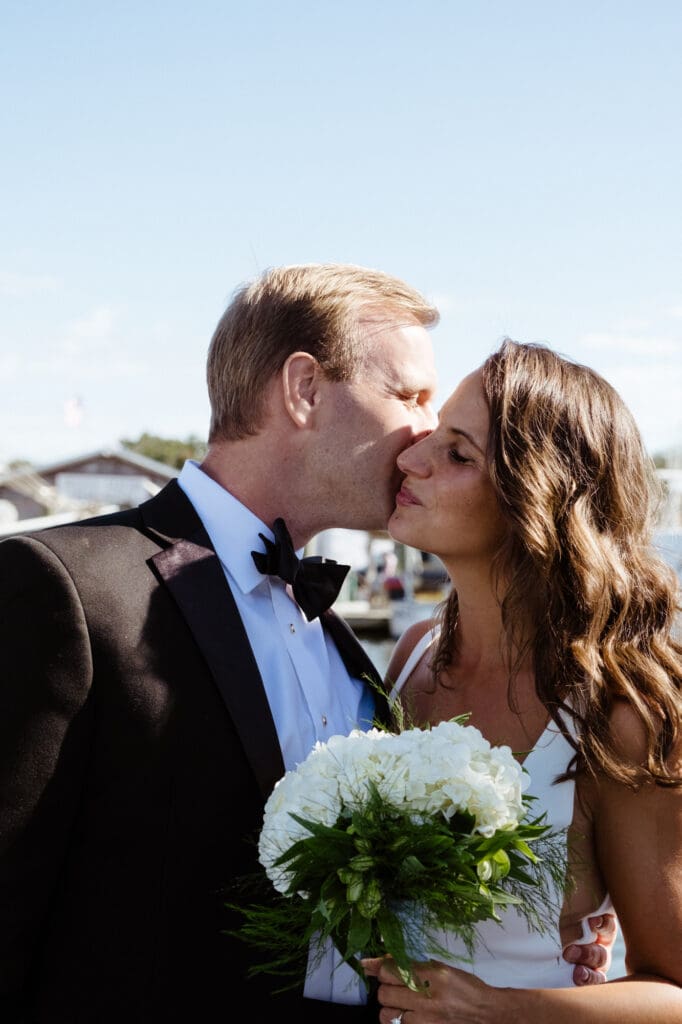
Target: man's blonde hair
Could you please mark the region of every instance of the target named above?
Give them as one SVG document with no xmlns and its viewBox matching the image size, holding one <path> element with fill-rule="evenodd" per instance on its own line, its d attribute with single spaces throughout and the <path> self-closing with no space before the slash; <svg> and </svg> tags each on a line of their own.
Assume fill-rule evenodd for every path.
<svg viewBox="0 0 682 1024">
<path fill-rule="evenodd" d="M 380 324 L 415 323 L 429 328 L 438 322 L 439 312 L 418 292 L 399 279 L 376 270 L 346 264 L 307 264 L 272 268 L 256 280 L 239 287 L 219 322 L 210 343 L 207 366 L 207 381 L 211 410 L 209 441 L 238 439 L 258 432 L 262 422 L 264 391 L 291 353 L 302 350 L 314 356 L 330 380 L 352 380 L 366 355 L 370 355 L 371 339 L 362 328 L 368 321 Z"/>
</svg>

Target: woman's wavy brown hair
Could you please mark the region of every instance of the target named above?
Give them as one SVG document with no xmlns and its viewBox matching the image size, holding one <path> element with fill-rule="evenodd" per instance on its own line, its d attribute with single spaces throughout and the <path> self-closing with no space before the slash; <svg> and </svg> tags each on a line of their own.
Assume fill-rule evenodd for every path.
<svg viewBox="0 0 682 1024">
<path fill-rule="evenodd" d="M 496 562 L 496 577 L 505 582 L 501 604 L 509 651 L 516 650 L 518 662 L 531 650 L 538 696 L 576 749 L 565 778 L 586 770 L 603 772 L 614 779 L 635 786 L 648 781 L 663 785 L 682 785 L 679 769 L 671 764 L 670 753 L 680 737 L 682 714 L 682 646 L 674 634 L 679 605 L 679 586 L 673 571 L 654 553 L 652 538 L 661 490 L 633 417 L 615 390 L 593 370 L 563 358 L 542 344 L 519 344 L 507 338 L 482 366 L 483 387 L 490 414 L 488 470 L 511 529 Z M 609 719 L 615 699 L 628 700 L 645 730 L 647 755 L 641 766 L 625 760 L 610 736 Z M 433 666 L 437 674 L 451 659 L 458 599 L 453 589 L 442 612 L 442 632 Z M 529 622 L 532 635 L 518 636 L 517 624 Z"/>
</svg>

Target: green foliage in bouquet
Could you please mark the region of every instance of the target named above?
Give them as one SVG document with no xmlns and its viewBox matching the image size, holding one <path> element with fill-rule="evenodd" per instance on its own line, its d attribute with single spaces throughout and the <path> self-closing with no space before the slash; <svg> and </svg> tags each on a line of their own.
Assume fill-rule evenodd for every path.
<svg viewBox="0 0 682 1024">
<path fill-rule="evenodd" d="M 309 949 L 321 951 L 330 938 L 344 959 L 363 977 L 359 957 L 390 954 L 408 985 L 418 987 L 411 968 L 413 960 L 452 957 L 439 943 L 435 933 L 446 930 L 460 939 L 471 958 L 477 943 L 476 923 L 500 919 L 500 910 L 514 905 L 532 930 L 542 932 L 557 922 L 560 900 L 567 885 L 565 836 L 552 832 L 542 817 L 532 817 L 533 796 L 521 796 L 523 770 L 506 748 L 494 748 L 460 719 L 427 730 L 409 729 L 396 735 L 358 732 L 319 744 L 306 761 L 280 781 L 268 803 L 259 851 L 270 882 L 269 893 L 256 901 L 227 904 L 241 916 L 242 926 L 233 932 L 265 955 L 251 970 L 291 978 L 290 988 L 304 981 Z M 460 779 L 470 778 L 467 790 L 456 789 Z M 453 772 L 457 797 L 454 801 L 449 771 Z"/>
<path fill-rule="evenodd" d="M 492 919 L 499 921 L 499 908 L 515 904 L 533 930 L 544 931 L 558 915 L 555 891 L 563 889 L 566 879 L 562 845 L 537 818 L 486 838 L 471 832 L 473 817 L 462 813 L 445 822 L 441 817 L 415 823 L 407 814 L 397 815 L 374 789 L 362 811 L 329 826 L 296 818 L 310 833 L 309 838 L 299 840 L 277 863 L 292 870 L 291 893 L 276 896 L 271 904 L 231 905 L 245 916 L 240 937 L 272 957 L 254 967 L 252 971 L 294 976 L 293 986 L 303 979 L 311 939 L 321 946 L 330 937 L 343 957 L 363 977 L 358 957 L 391 954 L 406 983 L 417 988 L 411 969 L 412 959 L 449 956 L 432 934 L 445 929 L 458 936 L 472 956 L 476 942 L 475 923 Z M 542 840 L 542 857 L 532 850 Z"/>
</svg>

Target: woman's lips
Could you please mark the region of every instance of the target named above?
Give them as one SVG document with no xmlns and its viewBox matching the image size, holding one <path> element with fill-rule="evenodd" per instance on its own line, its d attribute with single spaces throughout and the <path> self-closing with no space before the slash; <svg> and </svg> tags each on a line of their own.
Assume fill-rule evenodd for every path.
<svg viewBox="0 0 682 1024">
<path fill-rule="evenodd" d="M 396 504 L 402 506 L 417 505 L 421 504 L 410 490 L 403 484 L 396 497 Z"/>
</svg>

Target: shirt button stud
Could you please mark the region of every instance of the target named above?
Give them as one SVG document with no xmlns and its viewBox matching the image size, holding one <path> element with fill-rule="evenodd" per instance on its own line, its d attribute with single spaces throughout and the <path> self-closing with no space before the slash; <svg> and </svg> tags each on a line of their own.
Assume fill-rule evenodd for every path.
<svg viewBox="0 0 682 1024">
<path fill-rule="evenodd" d="M 326 715 L 322 715 L 322 722 L 323 726 L 326 726 L 327 724 L 327 717 Z"/>
<path fill-rule="evenodd" d="M 294 624 L 290 622 L 289 627 L 291 634 L 295 634 L 296 630 Z"/>
</svg>

